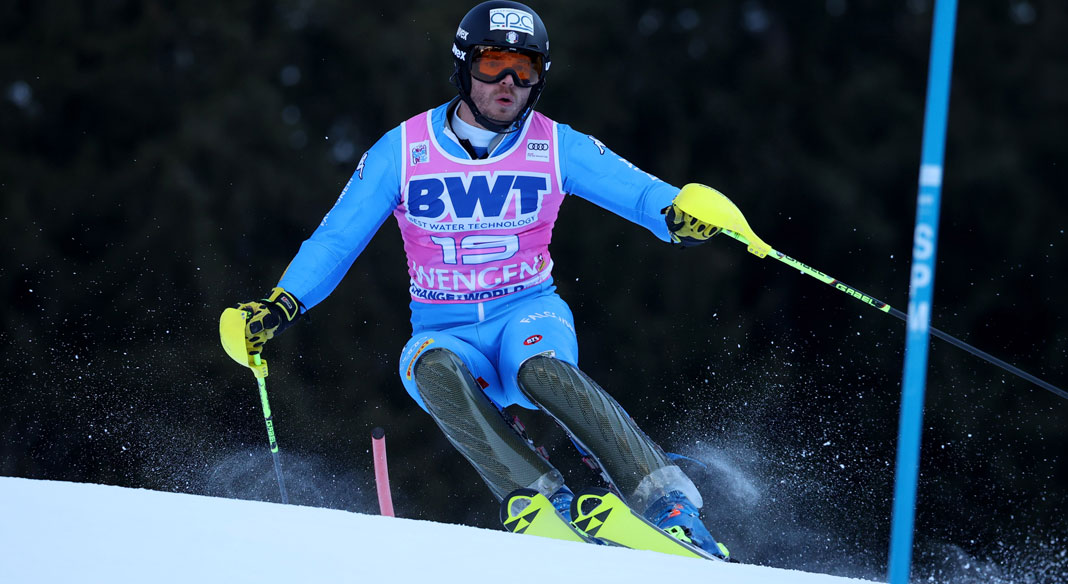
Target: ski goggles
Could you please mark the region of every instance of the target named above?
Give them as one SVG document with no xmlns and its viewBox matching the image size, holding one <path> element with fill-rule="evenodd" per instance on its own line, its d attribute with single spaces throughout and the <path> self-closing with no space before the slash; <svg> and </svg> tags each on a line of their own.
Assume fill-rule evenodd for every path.
<svg viewBox="0 0 1068 584">
<path fill-rule="evenodd" d="M 544 68 L 544 61 L 541 55 L 534 53 L 523 52 L 513 49 L 480 46 L 473 49 L 470 70 L 473 78 L 486 83 L 497 83 L 507 75 L 511 74 L 516 85 L 520 87 L 530 87 L 537 84 L 541 79 Z"/>
</svg>

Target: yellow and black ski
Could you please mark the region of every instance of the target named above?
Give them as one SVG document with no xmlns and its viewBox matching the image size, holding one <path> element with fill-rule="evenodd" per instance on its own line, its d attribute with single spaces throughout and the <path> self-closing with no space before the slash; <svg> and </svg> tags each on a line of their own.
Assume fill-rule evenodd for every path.
<svg viewBox="0 0 1068 584">
<path fill-rule="evenodd" d="M 517 489 L 504 498 L 501 505 L 500 518 L 507 531 L 569 541 L 592 543 L 598 543 L 581 531 L 577 529 L 556 511 L 549 499 L 536 490 L 530 489 Z"/>
<path fill-rule="evenodd" d="M 604 489 L 587 489 L 574 497 L 571 508 L 572 524 L 588 536 L 613 544 L 634 549 L 640 549 L 687 557 L 724 561 L 724 558 L 713 555 L 695 546 L 685 542 L 665 532 L 632 510 L 616 494 Z"/>
</svg>

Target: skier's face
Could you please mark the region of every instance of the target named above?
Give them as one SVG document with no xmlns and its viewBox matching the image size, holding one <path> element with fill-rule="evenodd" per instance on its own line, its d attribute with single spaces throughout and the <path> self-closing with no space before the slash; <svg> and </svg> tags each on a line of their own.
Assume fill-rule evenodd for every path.
<svg viewBox="0 0 1068 584">
<path fill-rule="evenodd" d="M 506 75 L 499 82 L 487 83 L 472 78 L 470 96 L 475 105 L 482 114 L 494 122 L 505 124 L 512 122 L 526 105 L 531 89 L 530 87 L 522 88 L 515 85 L 510 75 Z"/>
</svg>

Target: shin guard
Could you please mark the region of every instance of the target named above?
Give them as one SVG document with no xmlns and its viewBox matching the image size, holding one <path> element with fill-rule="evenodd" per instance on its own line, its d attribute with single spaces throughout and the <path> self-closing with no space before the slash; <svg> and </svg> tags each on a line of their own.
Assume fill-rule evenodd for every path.
<svg viewBox="0 0 1068 584">
<path fill-rule="evenodd" d="M 700 507 L 702 499 L 694 484 L 636 424 L 617 402 L 592 380 L 572 364 L 548 356 L 535 356 L 524 363 L 519 370 L 518 383 L 527 396 L 566 430 L 577 444 L 594 458 L 609 482 L 613 484 L 631 507 L 643 514 L 650 504 L 671 491 L 681 491 Z"/>
<path fill-rule="evenodd" d="M 421 396 L 429 412 L 449 441 L 475 468 L 498 500 L 518 488 L 533 488 L 549 497 L 565 484 L 561 473 L 534 451 L 531 445 L 517 434 L 500 411 L 483 393 L 476 379 L 458 357 L 448 349 L 432 349 L 419 358 L 414 370 L 414 377 Z"/>
</svg>

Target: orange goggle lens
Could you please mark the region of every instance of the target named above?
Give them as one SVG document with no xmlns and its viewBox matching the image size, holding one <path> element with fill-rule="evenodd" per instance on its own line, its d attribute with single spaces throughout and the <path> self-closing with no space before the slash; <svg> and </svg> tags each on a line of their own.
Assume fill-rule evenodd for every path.
<svg viewBox="0 0 1068 584">
<path fill-rule="evenodd" d="M 477 80 L 488 83 L 498 82 L 509 74 L 513 74 L 513 79 L 519 87 L 529 87 L 538 83 L 541 77 L 543 62 L 541 55 L 524 53 L 505 49 L 489 48 L 478 50 L 474 54 L 471 65 L 471 75 Z"/>
</svg>

